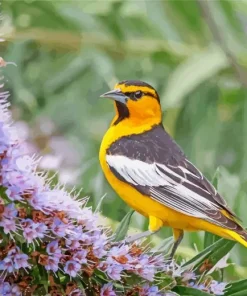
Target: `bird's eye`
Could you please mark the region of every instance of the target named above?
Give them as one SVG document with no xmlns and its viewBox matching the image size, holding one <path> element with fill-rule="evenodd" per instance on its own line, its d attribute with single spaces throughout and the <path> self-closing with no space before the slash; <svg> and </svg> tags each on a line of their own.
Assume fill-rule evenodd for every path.
<svg viewBox="0 0 247 296">
<path fill-rule="evenodd" d="M 142 91 L 136 91 L 134 94 L 134 95 L 136 99 L 140 99 L 141 98 L 143 94 Z"/>
</svg>

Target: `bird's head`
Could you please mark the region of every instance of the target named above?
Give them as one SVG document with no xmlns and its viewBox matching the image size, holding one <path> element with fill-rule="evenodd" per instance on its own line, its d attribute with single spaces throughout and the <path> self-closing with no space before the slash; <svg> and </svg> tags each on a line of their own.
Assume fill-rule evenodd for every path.
<svg viewBox="0 0 247 296">
<path fill-rule="evenodd" d="M 116 112 L 116 116 L 112 124 L 115 125 L 124 120 L 130 119 L 140 124 L 145 121 L 145 122 L 151 119 L 155 119 L 157 121 L 161 121 L 161 109 L 160 102 L 158 94 L 154 88 L 145 82 L 132 80 L 126 80 L 116 84 L 113 90 L 101 95 L 101 97 L 108 98 L 114 100 Z"/>
</svg>

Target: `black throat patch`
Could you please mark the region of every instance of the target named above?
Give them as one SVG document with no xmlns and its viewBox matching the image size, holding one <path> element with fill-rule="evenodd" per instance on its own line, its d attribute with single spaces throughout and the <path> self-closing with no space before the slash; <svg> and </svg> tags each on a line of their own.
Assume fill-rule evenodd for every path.
<svg viewBox="0 0 247 296">
<path fill-rule="evenodd" d="M 118 114 L 118 118 L 116 120 L 113 124 L 113 125 L 117 125 L 120 122 L 126 118 L 128 118 L 130 115 L 129 111 L 126 105 L 123 104 L 119 102 L 115 102 L 116 104 Z"/>
</svg>

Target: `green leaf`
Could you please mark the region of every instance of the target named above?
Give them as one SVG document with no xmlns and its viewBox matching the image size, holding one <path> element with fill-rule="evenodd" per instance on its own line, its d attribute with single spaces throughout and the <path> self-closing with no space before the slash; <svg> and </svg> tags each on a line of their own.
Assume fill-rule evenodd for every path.
<svg viewBox="0 0 247 296">
<path fill-rule="evenodd" d="M 217 237 L 216 239 L 217 236 L 211 233 L 207 232 L 205 232 L 204 239 L 204 249 L 210 246 L 217 241 Z"/>
<path fill-rule="evenodd" d="M 243 295 L 243 296 L 247 295 L 247 279 L 243 280 L 242 280 L 230 283 L 226 286 L 225 293 L 224 295 L 228 296 L 229 295 Z M 240 293 L 238 292 L 245 292 L 245 294 L 237 294 L 235 293 Z"/>
<path fill-rule="evenodd" d="M 114 238 L 113 241 L 119 241 L 123 240 L 126 236 L 128 230 L 132 215 L 133 215 L 134 211 L 135 210 L 130 210 L 125 216 L 118 226 L 114 234 Z"/>
<path fill-rule="evenodd" d="M 67 87 L 67 89 L 71 83 L 72 85 L 72 83 L 86 72 L 89 66 L 91 57 L 89 52 L 85 51 L 83 54 L 84 57 L 80 56 L 78 56 L 73 59 L 69 62 L 67 62 L 66 65 L 63 65 L 63 68 L 60 64 L 58 70 L 57 68 L 55 72 L 53 68 L 52 70 L 53 74 L 47 82 L 45 83 L 44 88 L 46 92 L 50 94 L 56 92 L 62 91 L 63 89 Z"/>
<path fill-rule="evenodd" d="M 210 78 L 216 74 L 221 70 L 228 66 L 228 62 L 226 58 L 221 49 L 215 46 L 212 46 L 207 49 L 194 55 L 186 60 L 184 63 L 179 64 L 175 71 L 171 75 L 167 85 L 166 91 L 162 96 L 162 102 L 166 108 L 171 107 L 179 106 L 183 98 L 192 91 L 200 84 L 204 81 Z"/>
<path fill-rule="evenodd" d="M 186 295 L 195 296 L 204 296 L 213 295 L 203 291 L 200 291 L 200 290 L 189 287 L 179 286 L 177 286 L 172 290 L 176 292 L 181 296 L 188 296 Z"/>
<path fill-rule="evenodd" d="M 231 294 L 228 295 L 235 296 L 246 296 L 247 294 L 247 290 L 242 290 L 235 293 Z"/>
<path fill-rule="evenodd" d="M 106 196 L 106 194 L 104 194 L 100 199 L 95 210 L 96 213 L 101 211 L 102 205 L 104 200 Z"/>
<path fill-rule="evenodd" d="M 168 7 L 168 12 L 172 10 L 174 20 L 172 21 L 177 23 L 180 34 L 185 34 L 189 35 L 188 38 L 194 38 L 191 40 L 195 40 L 199 43 L 200 39 L 203 38 L 201 31 L 203 27 L 204 23 L 204 21 L 200 13 L 199 6 L 195 0 L 190 0 L 192 1 L 165 1 L 166 5 L 168 5 L 171 7 Z"/>
<path fill-rule="evenodd" d="M 79 278 L 75 278 L 75 282 L 76 282 L 78 287 L 82 293 L 82 295 L 86 295 L 85 292 L 85 291 L 84 287 L 82 283 L 83 282 L 80 277 L 80 280 Z"/>
<path fill-rule="evenodd" d="M 180 295 L 176 293 L 171 291 L 167 291 L 164 295 L 165 296 L 180 296 Z"/>
<path fill-rule="evenodd" d="M 166 254 L 168 254 L 169 251 L 174 243 L 174 239 L 172 235 L 171 237 L 166 238 L 162 240 L 162 242 L 155 247 L 152 251 L 154 252 L 158 252 Z"/>
<path fill-rule="evenodd" d="M 188 268 L 194 268 L 195 272 L 199 273 L 200 268 L 206 260 L 210 265 L 214 265 L 222 258 L 227 254 L 229 253 L 236 243 L 236 242 L 228 240 L 222 238 L 214 243 L 214 244 L 209 246 L 190 260 L 183 264 L 182 267 L 187 269 Z"/>
<path fill-rule="evenodd" d="M 241 20 L 236 13 L 236 9 L 234 1 L 228 0 L 224 0 L 226 1 L 220 1 L 217 3 L 221 8 L 224 13 L 225 19 L 231 24 L 231 28 L 234 29 L 234 33 L 236 34 L 240 34 L 244 32 L 242 29 L 243 29 L 242 25 Z M 243 37 L 242 35 L 241 37 Z"/>
<path fill-rule="evenodd" d="M 218 167 L 215 172 L 212 180 L 212 183 L 215 188 L 218 189 L 218 183 L 221 172 L 220 171 L 220 167 Z"/>
</svg>

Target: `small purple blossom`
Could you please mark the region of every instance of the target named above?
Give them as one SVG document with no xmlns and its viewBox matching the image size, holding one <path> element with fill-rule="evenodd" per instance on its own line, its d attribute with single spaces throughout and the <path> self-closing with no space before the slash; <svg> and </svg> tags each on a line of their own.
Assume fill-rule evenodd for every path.
<svg viewBox="0 0 247 296">
<path fill-rule="evenodd" d="M 212 293 L 218 296 L 219 295 L 224 295 L 224 291 L 226 287 L 227 283 L 222 282 L 218 282 L 214 280 L 213 280 L 210 285 L 210 289 Z"/>
<path fill-rule="evenodd" d="M 26 268 L 30 268 L 30 266 L 28 262 L 29 257 L 27 256 L 29 255 L 23 254 L 16 254 L 14 257 L 14 265 L 15 269 Z"/>
<path fill-rule="evenodd" d="M 17 285 L 12 285 L 12 287 L 11 291 L 13 296 L 22 296 L 22 293 L 20 287 Z"/>
<path fill-rule="evenodd" d="M 12 130 L 8 123 L 6 123 L 3 117 L 3 113 L 1 111 L 0 114 L 0 119 L 1 117 L 0 125 L 0 153 L 2 153 L 8 149 L 9 147 L 13 142 L 12 136 L 13 136 Z"/>
<path fill-rule="evenodd" d="M 129 246 L 127 245 L 123 245 L 121 246 L 117 246 L 113 247 L 109 250 L 107 260 L 106 258 L 106 263 L 110 265 L 112 264 L 114 265 L 119 263 L 117 260 L 118 257 L 123 256 L 125 259 L 126 263 L 122 263 L 123 268 L 130 269 L 132 268 L 130 264 L 130 262 L 133 262 L 133 258 L 129 254 Z"/>
<path fill-rule="evenodd" d="M 154 280 L 154 276 L 156 272 L 157 271 L 153 268 L 149 268 L 148 266 L 146 266 L 144 267 L 140 269 L 139 268 L 137 272 L 136 270 L 136 274 L 140 275 L 140 276 L 149 281 L 153 281 Z"/>
<path fill-rule="evenodd" d="M 208 289 L 203 283 L 199 284 L 198 284 L 194 282 L 190 282 L 189 285 L 195 289 L 201 290 L 204 291 L 208 291 Z"/>
<path fill-rule="evenodd" d="M 14 270 L 14 264 L 12 258 L 6 257 L 1 261 L 0 262 L 0 270 L 7 271 L 7 272 L 12 273 Z"/>
<path fill-rule="evenodd" d="M 33 188 L 34 186 L 33 178 L 27 174 L 22 174 L 21 172 L 12 170 L 10 171 L 3 172 L 3 185 L 8 186 L 11 190 L 11 186 L 13 186 L 18 189 L 18 192 L 23 193 L 21 192 L 27 191 Z"/>
<path fill-rule="evenodd" d="M 52 256 L 48 256 L 47 263 L 45 266 L 45 267 L 46 270 L 50 270 L 54 272 L 57 272 L 58 271 L 59 259 L 58 257 Z"/>
<path fill-rule="evenodd" d="M 112 256 L 116 257 L 120 256 L 124 256 L 128 255 L 130 247 L 127 245 L 122 245 L 120 246 L 113 246 L 109 251 L 108 256 Z"/>
<path fill-rule="evenodd" d="M 22 294 L 21 290 L 18 285 L 15 284 L 11 285 L 7 282 L 3 282 L 1 283 L 0 284 L 0 295 L 9 296 L 21 296 Z"/>
<path fill-rule="evenodd" d="M 157 270 L 155 265 L 151 264 L 150 263 L 150 259 L 148 255 L 146 254 L 142 254 L 138 259 L 138 261 L 136 265 L 134 265 L 134 272 L 139 275 L 145 279 L 150 280 L 148 281 L 153 281 L 154 276 Z"/>
<path fill-rule="evenodd" d="M 64 272 L 71 276 L 72 277 L 76 277 L 81 268 L 81 266 L 77 261 L 73 260 L 68 260 L 70 261 L 67 261 L 64 268 Z"/>
<path fill-rule="evenodd" d="M 115 296 L 118 295 L 114 292 L 113 285 L 112 283 L 106 283 L 108 284 L 104 284 L 100 291 L 100 296 Z"/>
<path fill-rule="evenodd" d="M 29 259 L 28 255 L 23 253 L 20 253 L 20 250 L 17 246 L 16 248 L 12 248 L 8 253 L 6 257 L 0 262 L 0 270 L 4 270 L 10 273 L 21 268 L 30 268 L 30 264 L 28 263 L 28 259 Z"/>
<path fill-rule="evenodd" d="M 144 284 L 139 292 L 139 296 L 158 296 L 165 295 L 160 293 L 159 292 L 159 288 L 156 286 L 149 286 L 149 284 L 145 284 L 145 286 Z"/>
<path fill-rule="evenodd" d="M 43 238 L 47 229 L 47 226 L 42 223 L 36 223 L 32 221 L 34 220 L 28 219 L 23 219 L 21 223 L 23 231 L 23 235 L 25 239 L 26 239 L 28 243 L 31 243 L 34 239 L 39 238 Z"/>
<path fill-rule="evenodd" d="M 73 199 L 65 190 L 61 189 L 56 189 L 56 188 L 52 190 L 48 188 L 46 189 L 48 190 L 44 190 L 35 194 L 30 202 L 32 204 L 35 209 L 40 210 L 47 214 L 51 213 L 54 211 L 65 211 L 68 215 L 69 217 L 77 219 L 77 216 L 80 215 L 81 211 L 82 211 L 80 202 Z"/>
<path fill-rule="evenodd" d="M 9 234 L 11 232 L 15 232 L 17 227 L 16 224 L 16 223 L 15 219 L 11 219 L 3 218 L 0 222 L 0 227 L 2 227 L 5 234 Z"/>
<path fill-rule="evenodd" d="M 73 260 L 74 260 L 81 264 L 86 264 L 87 262 L 86 255 L 87 257 L 87 251 L 85 250 L 79 250 L 81 251 L 77 251 L 73 256 Z"/>
<path fill-rule="evenodd" d="M 0 284 L 0 295 L 8 295 L 10 296 L 11 294 L 11 285 L 7 282 L 3 282 L 5 283 Z"/>
<path fill-rule="evenodd" d="M 80 247 L 80 243 L 79 240 L 73 239 L 66 239 L 66 247 L 73 249 L 78 249 Z"/>
<path fill-rule="evenodd" d="M 190 270 L 186 271 L 182 274 L 182 281 L 184 281 L 195 280 L 196 278 L 196 274 L 192 271 L 188 271 Z"/>
<path fill-rule="evenodd" d="M 77 217 L 78 221 L 84 225 L 87 230 L 97 229 L 98 218 L 97 220 L 97 214 L 93 213 L 92 212 L 90 208 L 84 207 L 85 208 L 81 209 L 80 213 Z"/>
<path fill-rule="evenodd" d="M 9 250 L 7 255 L 12 258 L 16 255 L 20 253 L 20 248 L 16 246 L 16 247 L 13 248 Z"/>
<path fill-rule="evenodd" d="M 101 258 L 106 255 L 107 252 L 105 250 L 105 246 L 107 242 L 106 237 L 105 238 L 104 234 L 100 234 L 102 235 L 98 235 L 98 239 L 95 240 L 93 244 L 93 251 L 95 256 L 99 258 Z"/>
<path fill-rule="evenodd" d="M 121 278 L 121 274 L 124 269 L 124 265 L 123 267 L 121 264 L 111 264 L 107 266 L 106 271 L 107 274 L 111 279 L 116 280 L 120 280 Z"/>
<path fill-rule="evenodd" d="M 31 156 L 25 154 L 25 151 L 23 151 L 23 146 L 17 145 L 16 145 L 11 146 L 7 151 L 6 156 L 3 160 L 2 163 L 2 170 L 5 171 L 12 171 L 21 172 L 26 175 L 32 173 L 36 165 L 34 158 L 30 157 Z"/>
<path fill-rule="evenodd" d="M 55 240 L 51 242 L 47 245 L 46 250 L 49 255 L 54 255 L 52 256 L 60 257 L 61 255 L 61 249 L 60 249 L 58 244 L 58 240 Z"/>
<path fill-rule="evenodd" d="M 11 201 L 20 201 L 24 199 L 20 196 L 19 189 L 17 187 L 13 186 L 12 185 L 10 189 L 9 187 L 6 191 L 6 194 Z"/>
<path fill-rule="evenodd" d="M 66 230 L 68 229 L 68 225 L 62 222 L 59 218 L 55 217 L 53 221 L 53 223 L 51 227 L 52 232 L 59 237 L 64 237 L 66 234 Z"/>
<path fill-rule="evenodd" d="M 34 168 L 35 164 L 33 158 L 27 155 L 22 155 L 24 156 L 18 156 L 15 160 L 15 169 L 19 171 L 27 173 L 31 173 Z"/>
<path fill-rule="evenodd" d="M 14 203 L 11 203 L 9 204 L 4 207 L 4 211 L 2 215 L 6 218 L 12 218 L 16 217 L 18 212 L 16 208 L 15 207 Z"/>
<path fill-rule="evenodd" d="M 97 239 L 97 238 L 93 236 L 90 232 L 83 232 L 83 230 L 79 230 L 77 227 L 74 232 L 73 237 L 76 237 L 76 239 L 82 241 L 83 244 L 86 245 L 94 244 L 94 243 Z"/>
<path fill-rule="evenodd" d="M 36 223 L 35 229 L 36 227 L 36 231 L 38 234 L 38 238 L 44 238 L 45 234 L 47 230 L 47 226 L 43 223 Z"/>
</svg>

